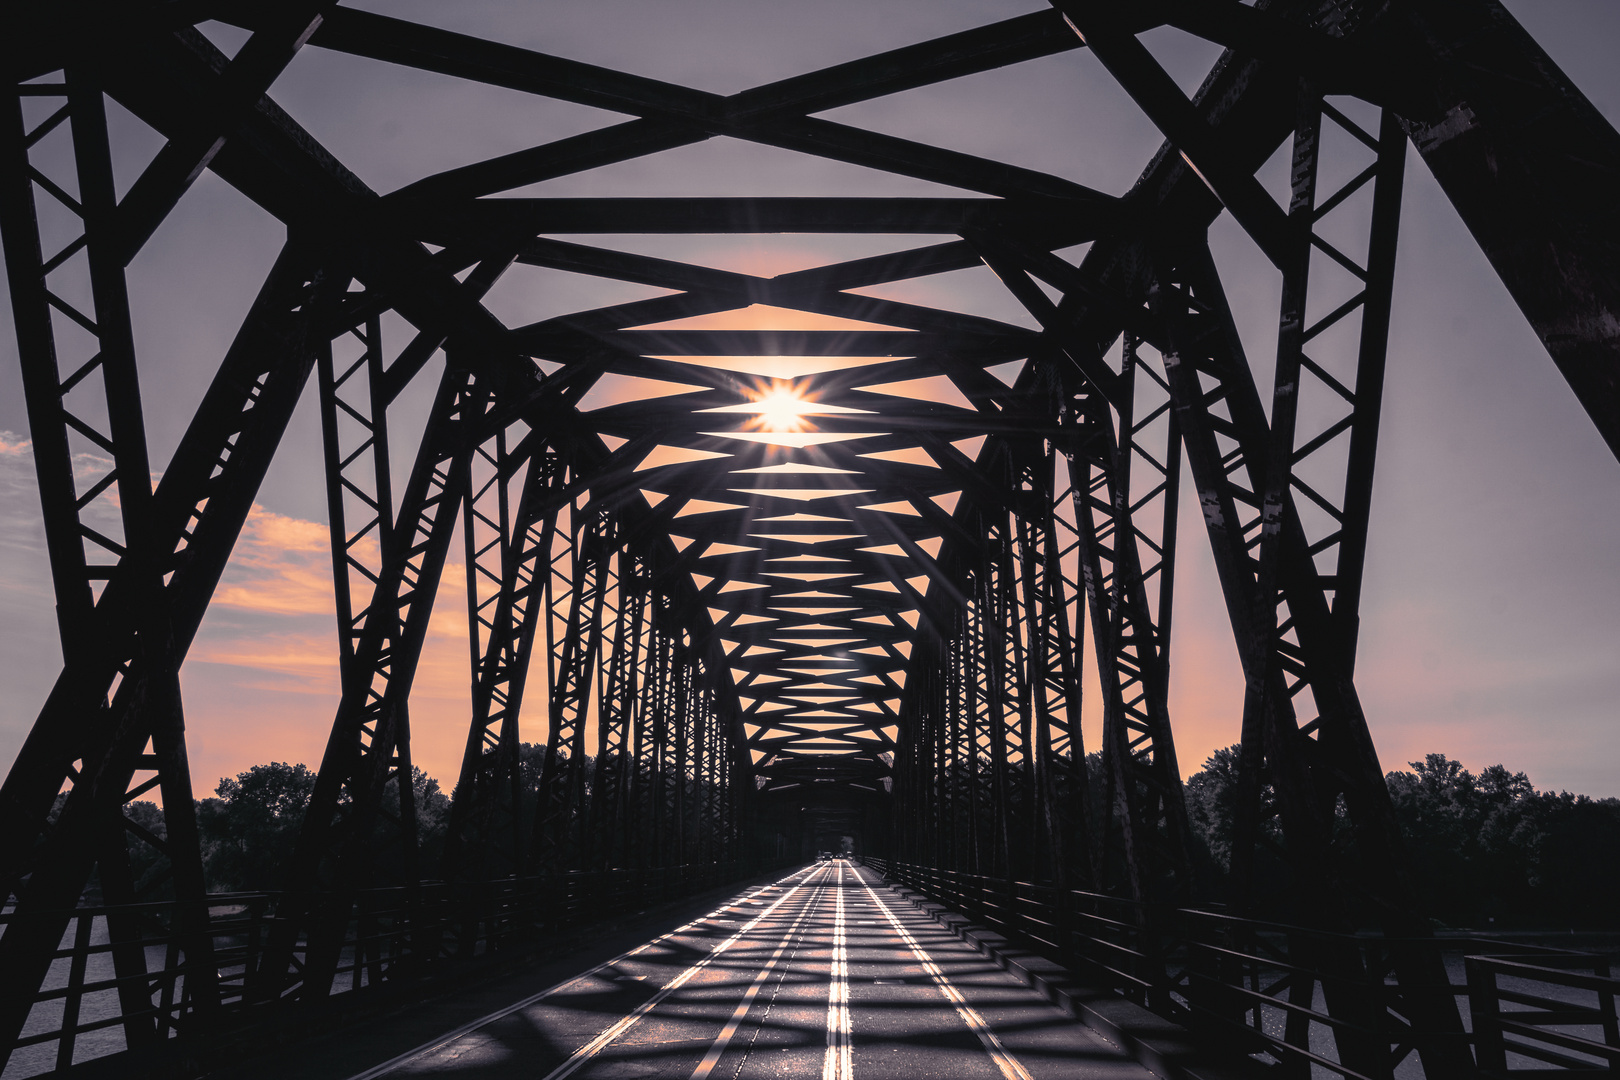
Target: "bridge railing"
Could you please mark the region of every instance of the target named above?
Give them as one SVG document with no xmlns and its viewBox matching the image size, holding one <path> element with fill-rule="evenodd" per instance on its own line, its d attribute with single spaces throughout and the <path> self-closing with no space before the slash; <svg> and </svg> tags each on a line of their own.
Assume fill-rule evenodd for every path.
<svg viewBox="0 0 1620 1080">
<path fill-rule="evenodd" d="M 293 979 L 263 966 L 283 895 L 273 892 L 212 894 L 205 903 L 207 919 L 173 901 L 73 908 L 45 981 L 33 995 L 28 1022 L 3 1061 L 7 1076 L 30 1076 L 133 1049 L 130 1076 L 141 1075 L 142 1060 L 169 1061 L 175 1037 L 236 1038 L 253 1027 L 271 1030 L 289 1014 L 275 1005 L 288 996 L 331 1002 L 322 1015 L 337 1015 L 346 1001 L 358 1001 L 391 984 L 566 940 L 575 933 L 654 904 L 715 887 L 764 868 L 734 861 L 647 869 L 578 872 L 467 885 L 443 882 L 363 891 L 351 908 L 335 976 L 330 986 L 305 988 L 299 980 L 309 943 L 301 938 L 293 954 Z M 0 910 L 0 935 L 37 933 L 61 922 L 61 914 L 37 913 L 30 917 Z M 187 933 L 187 927 L 206 926 L 205 939 Z"/>
<path fill-rule="evenodd" d="M 1480 938 L 1396 939 L 1373 933 L 1342 934 L 1236 917 L 1221 912 L 1145 904 L 1122 898 L 917 865 L 869 859 L 865 863 L 895 881 L 957 910 L 1122 995 L 1286 1076 L 1326 1075 L 1365 1080 L 1421 1075 L 1414 1050 L 1473 1064 L 1475 1076 L 1530 1077 L 1573 1071 L 1620 1069 L 1620 1033 L 1616 1026 L 1615 997 L 1620 988 L 1605 957 Z M 1435 991 L 1466 999 L 1473 1031 L 1426 1030 L 1411 1021 L 1413 1011 L 1392 976 L 1397 963 L 1415 950 L 1439 951 L 1447 981 Z"/>
<path fill-rule="evenodd" d="M 1536 956 L 1533 963 L 1521 956 L 1478 956 L 1465 957 L 1469 999 L 1472 1011 L 1477 1063 L 1487 1076 L 1526 1076 L 1547 1072 L 1601 1070 L 1620 1075 L 1620 1025 L 1617 1021 L 1616 997 L 1620 992 L 1620 980 L 1612 977 L 1608 958 L 1588 955 Z M 1531 1063 L 1529 1069 L 1513 1065 L 1514 1055 Z"/>
</svg>

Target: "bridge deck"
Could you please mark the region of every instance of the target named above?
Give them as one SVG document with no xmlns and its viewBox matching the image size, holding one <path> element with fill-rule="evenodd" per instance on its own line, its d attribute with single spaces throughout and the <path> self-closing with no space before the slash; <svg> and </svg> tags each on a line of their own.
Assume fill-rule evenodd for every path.
<svg viewBox="0 0 1620 1080">
<path fill-rule="evenodd" d="M 705 916 L 538 994 L 494 1011 L 456 1031 L 355 1076 L 354 1080 L 412 1076 L 500 1078 L 681 1077 L 965 1078 L 1144 1078 L 1152 1075 L 1120 1049 L 1071 1019 L 1036 993 L 885 889 L 875 874 L 840 859 L 805 868 L 772 884 L 740 893 Z"/>
</svg>

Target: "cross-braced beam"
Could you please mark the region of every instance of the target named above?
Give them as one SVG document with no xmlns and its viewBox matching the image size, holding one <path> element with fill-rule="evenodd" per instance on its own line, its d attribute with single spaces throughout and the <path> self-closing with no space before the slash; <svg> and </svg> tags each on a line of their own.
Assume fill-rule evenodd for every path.
<svg viewBox="0 0 1620 1080">
<path fill-rule="evenodd" d="M 106 904 L 119 1028 L 130 1051 L 157 1054 L 175 1032 L 225 1031 L 256 1003 L 332 998 L 561 929 L 640 872 L 647 896 L 850 830 L 906 859 L 1016 887 L 1189 904 L 1220 893 L 1238 909 L 1346 929 L 1374 916 L 1389 930 L 1393 998 L 1359 955 L 1310 940 L 1291 955 L 1299 1004 L 1323 985 L 1343 1065 L 1382 1078 L 1414 1044 L 1434 1075 L 1467 1074 L 1457 1013 L 1408 899 L 1402 850 L 1353 677 L 1406 140 L 1415 142 L 1611 445 L 1616 436 L 1612 182 L 1620 140 L 1493 0 L 1388 4 L 1165 0 L 1128 11 L 1090 0 L 1036 12 L 723 95 L 321 2 L 207 12 L 252 32 L 229 58 L 197 30 L 189 4 L 114 11 L 82 28 L 50 10 L 20 15 L 0 134 L 0 217 L 65 667 L 0 794 L 0 870 L 14 906 L 0 944 L 0 1033 L 11 1043 L 53 1040 L 65 1066 L 86 1027 L 89 883 Z M 321 419 L 341 699 L 283 893 L 227 915 L 210 899 L 187 762 L 178 673 L 311 372 Z M 207 169 L 287 226 L 290 239 L 156 488 L 125 270 Z M 607 110 L 630 119 L 372 191 L 266 94 L 309 48 Z M 854 126 L 828 111 L 1085 48 L 1168 141 L 1128 192 Z M 1218 883 L 1192 852 L 1169 704 L 1182 453 L 1204 517 L 1245 677 L 1235 835 Z M 518 189 L 718 138 L 742 141 L 955 188 L 946 197 L 557 198 Z M 471 710 L 440 856 L 423 846 L 411 736 L 411 691 L 458 532 L 466 573 Z M 635 252 L 601 236 L 789 233 L 920 238 L 772 276 Z M 1205 235 L 1223 212 L 1282 274 L 1276 374 L 1265 405 Z M 567 273 L 664 293 L 555 315 L 497 318 L 488 297 L 513 272 Z M 1002 283 L 1024 325 L 918 302 L 938 275 L 977 272 Z M 1229 49 L 1190 98 L 1139 35 L 1172 25 Z M 164 145 L 120 195 L 109 101 L 155 130 Z M 75 942 L 59 1028 L 24 1032 L 64 934 Z M 1266 192 L 1261 166 L 1284 145 L 1292 166 L 1286 203 Z M 1099 688 L 1095 761 L 1082 734 L 1088 648 Z M 1143 915 L 1158 1008 L 1176 976 Z M 163 835 L 131 818 L 131 802 L 161 796 Z M 1312 1033 L 1297 1013 L 1284 1041 L 1302 1068 Z M 734 314 L 769 306 L 799 321 L 760 328 Z M 243 917 L 252 921 L 247 959 L 219 946 Z M 425 424 L 410 423 L 418 381 L 437 388 Z"/>
</svg>

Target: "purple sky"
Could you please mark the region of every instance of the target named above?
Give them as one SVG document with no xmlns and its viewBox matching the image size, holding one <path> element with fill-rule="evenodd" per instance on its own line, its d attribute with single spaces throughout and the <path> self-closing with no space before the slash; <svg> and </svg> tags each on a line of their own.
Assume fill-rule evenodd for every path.
<svg viewBox="0 0 1620 1080">
<path fill-rule="evenodd" d="M 1620 464 L 1616 463 L 1415 153 L 1410 157 L 1357 679 L 1385 768 L 1437 750 L 1476 768 L 1498 762 L 1527 771 L 1536 786 L 1620 796 Z M 184 675 L 196 788 L 264 760 L 318 761 L 335 702 L 334 639 L 315 408 L 304 401 Z M 355 5 L 723 93 L 1041 7 L 1034 3 L 674 2 L 648 0 L 539 5 L 461 1 Z M 306 49 L 271 93 L 373 188 L 384 192 L 432 172 L 617 121 L 614 115 Z M 1082 51 L 829 113 L 839 120 L 1041 169 L 1116 193 L 1132 182 L 1161 140 L 1094 60 Z M 280 225 L 212 176 L 204 176 L 136 261 L 129 276 L 154 469 L 166 460 L 283 238 Z M 61 665 L 8 307 L 0 319 L 0 742 L 0 760 L 13 757 Z M 771 150 L 718 140 L 545 184 L 549 195 L 940 194 L 950 189 Z M 1173 661 L 1172 716 L 1182 765 L 1195 769 L 1213 749 L 1236 741 L 1242 681 L 1195 505 L 1185 505 Z M 1613 123 L 1620 114 L 1620 11 L 1606 0 L 1517 0 L 1507 5 Z M 465 640 L 446 594 L 413 706 L 420 764 L 448 782 L 465 733 Z M 617 238 L 611 242 L 635 250 L 767 273 L 898 245 L 891 238 Z M 1276 274 L 1227 218 L 1211 234 L 1263 387 L 1275 345 Z M 488 302 L 501 317 L 524 321 L 653 292 L 535 270 L 501 283 Z M 947 275 L 908 287 L 926 301 L 1029 324 L 986 271 Z M 1144 38 L 1188 88 L 1197 84 L 1216 50 L 1165 30 Z M 160 144 L 133 120 L 114 116 L 118 174 L 126 185 Z M 228 52 L 242 35 L 212 25 L 204 28 Z M 1261 174 L 1274 192 L 1283 179 L 1280 159 Z"/>
</svg>

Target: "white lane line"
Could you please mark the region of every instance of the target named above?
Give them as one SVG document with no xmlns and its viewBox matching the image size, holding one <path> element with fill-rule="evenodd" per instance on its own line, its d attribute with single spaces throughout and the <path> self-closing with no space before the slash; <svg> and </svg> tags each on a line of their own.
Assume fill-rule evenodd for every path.
<svg viewBox="0 0 1620 1080">
<path fill-rule="evenodd" d="M 857 872 L 857 877 L 867 892 L 944 996 L 952 1003 L 959 1015 L 976 1035 L 1006 1080 L 1032 1080 L 1030 1074 L 1002 1044 L 981 1014 L 971 1007 L 961 993 L 932 960 L 873 889 Z"/>
<path fill-rule="evenodd" d="M 396 1057 L 348 1078 L 348 1080 L 372 1080 L 431 1053 L 496 1021 L 522 1010 L 621 963 L 627 959 L 679 935 L 743 902 L 753 899 L 801 875 L 811 875 L 819 868 L 811 866 L 754 891 L 740 901 L 731 901 L 701 917 L 604 962 L 586 972 L 568 979 L 511 1005 L 476 1019 Z"/>
<path fill-rule="evenodd" d="M 807 901 L 773 953 L 762 967 L 746 991 L 728 1022 L 691 1075 L 691 1080 L 705 1080 L 717 1065 L 738 1029 L 750 1010 L 755 999 L 771 972 L 797 935 L 801 925 L 819 903 L 819 890 L 813 899 Z"/>
<path fill-rule="evenodd" d="M 841 860 L 836 863 L 837 875 L 834 887 L 836 899 L 828 1008 L 826 1025 L 827 1041 L 822 1076 L 823 1080 L 852 1080 L 852 1029 L 849 1005 L 848 971 L 845 929 L 845 908 L 843 886 L 843 864 Z"/>
<path fill-rule="evenodd" d="M 806 881 L 794 886 L 733 935 L 717 946 L 706 956 L 663 985 L 658 992 L 631 1013 L 616 1022 L 576 1052 L 565 1062 L 546 1076 L 543 1080 L 564 1080 L 592 1059 L 598 1053 L 727 950 L 808 883 L 808 877 Z"/>
</svg>

